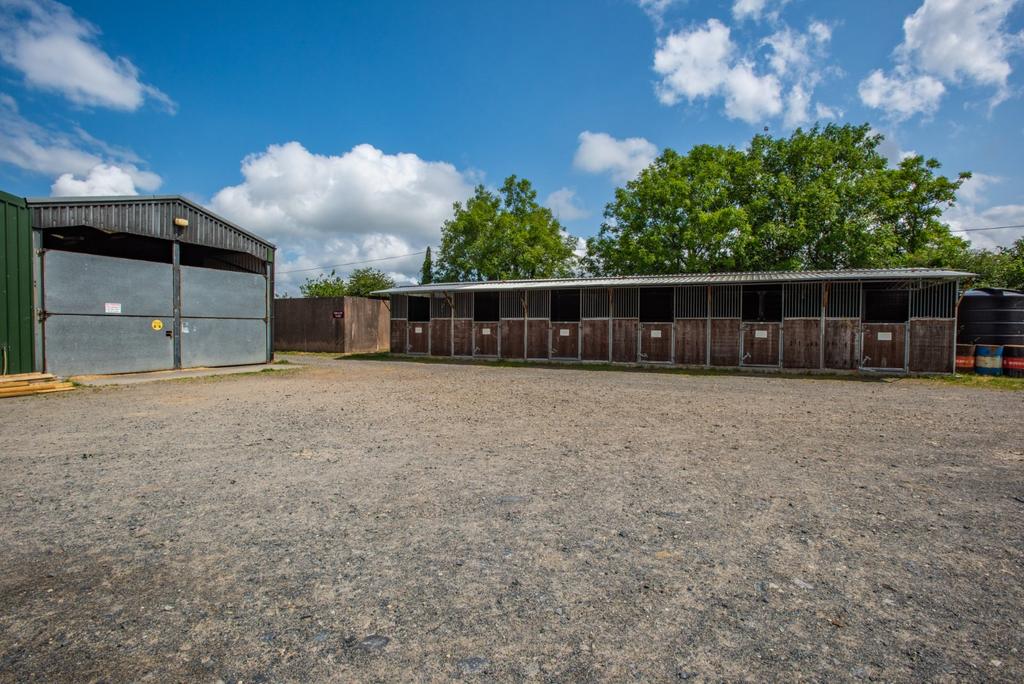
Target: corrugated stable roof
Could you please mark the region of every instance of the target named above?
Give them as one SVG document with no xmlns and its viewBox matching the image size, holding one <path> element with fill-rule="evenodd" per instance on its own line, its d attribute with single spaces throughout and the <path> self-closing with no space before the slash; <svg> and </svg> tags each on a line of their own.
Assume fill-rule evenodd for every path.
<svg viewBox="0 0 1024 684">
<path fill-rule="evenodd" d="M 106 231 L 119 232 L 172 240 L 246 253 L 267 261 L 272 258 L 267 251 L 276 249 L 274 244 L 253 234 L 184 197 L 176 195 L 153 195 L 149 196 L 75 197 L 39 197 L 26 200 L 32 215 L 32 227 L 41 229 L 86 226 Z M 173 218 L 187 218 L 189 227 L 181 231 L 173 226 Z"/>
<path fill-rule="evenodd" d="M 425 285 L 403 286 L 377 291 L 372 294 L 426 294 L 435 292 L 558 289 L 588 287 L 643 286 L 663 286 L 803 282 L 837 280 L 898 280 L 910 278 L 919 279 L 948 279 L 972 277 L 974 273 L 928 268 L 896 268 L 892 269 L 869 269 L 793 271 L 687 274 L 656 276 L 630 276 L 583 278 L 432 283 Z"/>
</svg>

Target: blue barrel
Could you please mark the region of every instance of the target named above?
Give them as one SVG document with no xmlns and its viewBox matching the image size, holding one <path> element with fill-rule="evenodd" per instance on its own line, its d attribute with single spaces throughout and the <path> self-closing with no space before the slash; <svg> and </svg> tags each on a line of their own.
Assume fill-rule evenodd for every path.
<svg viewBox="0 0 1024 684">
<path fill-rule="evenodd" d="M 996 345 L 976 345 L 975 372 L 980 375 L 1000 376 L 1003 375 L 1003 347 Z"/>
</svg>

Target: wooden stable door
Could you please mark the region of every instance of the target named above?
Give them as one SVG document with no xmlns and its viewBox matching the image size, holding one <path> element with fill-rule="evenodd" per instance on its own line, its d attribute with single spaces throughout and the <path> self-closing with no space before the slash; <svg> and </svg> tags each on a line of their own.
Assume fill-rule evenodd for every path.
<svg viewBox="0 0 1024 684">
<path fill-rule="evenodd" d="M 551 343 L 550 356 L 554 359 L 575 359 L 579 357 L 579 323 L 573 322 L 566 322 L 562 323 L 552 322 L 550 327 Z"/>
<path fill-rule="evenodd" d="M 639 321 L 635 319 L 612 319 L 612 362 L 636 363 L 638 356 L 637 341 Z"/>
<path fill-rule="evenodd" d="M 498 356 L 498 351 L 499 327 L 499 322 L 474 322 L 473 327 L 473 354 L 476 356 Z"/>
<path fill-rule="evenodd" d="M 906 323 L 863 323 L 861 329 L 861 366 L 865 368 L 877 369 L 900 370 L 904 369 L 906 365 Z"/>
<path fill-rule="evenodd" d="M 640 362 L 645 363 L 671 363 L 673 359 L 672 330 L 673 323 L 641 323 L 640 328 Z"/>
<path fill-rule="evenodd" d="M 430 323 L 419 321 L 409 321 L 407 325 L 408 345 L 408 353 L 413 354 L 424 354 L 428 353 L 429 347 L 429 333 Z"/>
<path fill-rule="evenodd" d="M 781 324 L 777 323 L 743 323 L 741 328 L 742 346 L 741 363 L 745 366 L 778 366 L 780 358 L 779 351 L 779 343 L 781 328 Z"/>
</svg>

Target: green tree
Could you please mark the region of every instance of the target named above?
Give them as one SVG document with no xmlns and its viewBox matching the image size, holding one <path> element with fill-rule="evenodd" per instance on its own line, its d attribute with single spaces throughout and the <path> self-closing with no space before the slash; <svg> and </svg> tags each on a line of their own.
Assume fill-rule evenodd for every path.
<svg viewBox="0 0 1024 684">
<path fill-rule="evenodd" d="M 360 268 L 352 271 L 347 282 L 332 270 L 329 276 L 322 274 L 314 278 L 309 278 L 299 286 L 302 297 L 311 297 L 369 296 L 374 291 L 395 287 L 394 280 L 378 269 L 370 268 Z"/>
<path fill-rule="evenodd" d="M 308 277 L 304 283 L 300 284 L 299 288 L 303 297 L 311 298 L 318 297 L 335 297 L 344 296 L 347 292 L 346 284 L 343 278 L 339 276 L 332 270 L 329 276 L 322 273 L 315 278 Z"/>
<path fill-rule="evenodd" d="M 950 254 L 931 255 L 931 258 L 914 264 L 929 266 L 939 265 L 978 274 L 972 285 L 979 287 L 1000 287 L 1024 290 L 1024 238 L 1020 238 L 1008 247 L 998 247 L 994 250 L 984 249 L 954 252 Z"/>
<path fill-rule="evenodd" d="M 360 268 L 352 271 L 349 276 L 345 294 L 349 296 L 368 296 L 375 291 L 391 288 L 395 286 L 395 281 L 383 272 L 373 268 Z"/>
<path fill-rule="evenodd" d="M 575 263 L 573 238 L 566 234 L 549 209 L 539 205 L 530 181 L 513 176 L 508 177 L 499 191 L 493 194 L 480 184 L 464 205 L 460 202 L 454 203 L 454 217 L 443 224 L 441 245 L 434 274 L 443 281 L 471 281 L 505 279 L 561 277 L 571 274 Z"/>
<path fill-rule="evenodd" d="M 957 189 L 970 175 L 962 172 L 954 180 L 938 174 L 939 162 L 919 156 L 906 157 L 893 169 L 878 149 L 884 137 L 873 133 L 868 125 L 830 125 L 795 131 L 787 138 L 756 134 L 745 151 L 731 147 L 698 145 L 684 156 L 668 149 L 635 179 L 616 191 L 615 199 L 607 205 L 599 235 L 588 240 L 587 269 L 595 273 L 618 274 L 699 271 L 817 269 L 896 266 L 931 258 L 953 259 L 966 252 L 968 243 L 951 235 L 941 213 L 955 202 Z"/>
<path fill-rule="evenodd" d="M 421 284 L 429 284 L 433 282 L 433 267 L 431 247 L 427 246 L 425 255 L 421 271 Z"/>
<path fill-rule="evenodd" d="M 662 273 L 729 270 L 737 267 L 737 256 L 745 252 L 750 230 L 746 214 L 736 201 L 732 179 L 739 175 L 739 167 L 745 163 L 743 154 L 731 147 L 699 145 L 684 157 L 669 148 L 633 181 L 615 191 L 615 197 L 605 210 L 605 221 L 598 236 L 588 240 L 588 255 L 584 262 L 587 270 L 603 274 Z"/>
</svg>

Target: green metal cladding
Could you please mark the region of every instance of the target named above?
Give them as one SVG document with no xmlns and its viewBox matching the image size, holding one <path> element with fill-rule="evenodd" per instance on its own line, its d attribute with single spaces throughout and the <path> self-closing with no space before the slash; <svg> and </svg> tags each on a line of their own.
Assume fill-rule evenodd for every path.
<svg viewBox="0 0 1024 684">
<path fill-rule="evenodd" d="M 33 372 L 33 330 L 32 311 L 33 305 L 32 282 L 32 233 L 28 208 L 24 199 L 0 192 L 0 371 L 9 374 Z"/>
</svg>

